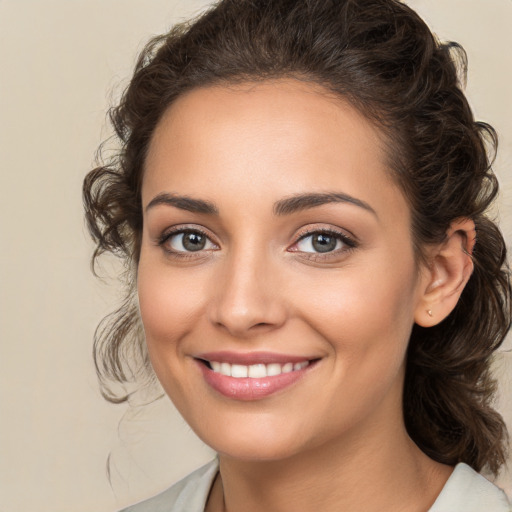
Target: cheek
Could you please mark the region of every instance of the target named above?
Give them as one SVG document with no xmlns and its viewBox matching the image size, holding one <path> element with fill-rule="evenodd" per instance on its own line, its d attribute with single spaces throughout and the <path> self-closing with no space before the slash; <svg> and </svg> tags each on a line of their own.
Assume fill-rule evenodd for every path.
<svg viewBox="0 0 512 512">
<path fill-rule="evenodd" d="M 392 257 L 387 261 L 381 260 L 380 264 L 373 261 L 373 265 L 364 265 L 360 267 L 346 267 L 337 274 L 321 280 L 305 282 L 298 290 L 308 290 L 295 296 L 301 303 L 300 309 L 306 320 L 324 339 L 328 340 L 332 351 L 344 360 L 343 371 L 347 372 L 384 374 L 388 368 L 392 372 L 399 368 L 403 362 L 414 318 L 415 286 L 416 281 L 414 264 L 410 260 L 393 263 Z"/>
<path fill-rule="evenodd" d="M 201 313 L 205 294 L 201 286 L 202 279 L 191 268 L 186 272 L 174 272 L 168 267 L 143 256 L 142 254 L 139 266 L 137 286 L 141 316 L 145 331 L 148 346 L 151 350 L 155 345 L 163 349 L 175 348 L 176 343 L 192 329 Z"/>
<path fill-rule="evenodd" d="M 198 284 L 200 281 L 189 272 L 175 271 L 156 258 L 146 257 L 142 251 L 138 271 L 137 284 L 140 312 L 144 329 L 148 354 L 155 373 L 169 397 L 182 412 L 187 411 L 187 389 L 192 389 L 191 378 L 188 366 L 184 364 L 187 360 L 183 341 L 196 329 L 202 315 L 205 292 Z"/>
</svg>

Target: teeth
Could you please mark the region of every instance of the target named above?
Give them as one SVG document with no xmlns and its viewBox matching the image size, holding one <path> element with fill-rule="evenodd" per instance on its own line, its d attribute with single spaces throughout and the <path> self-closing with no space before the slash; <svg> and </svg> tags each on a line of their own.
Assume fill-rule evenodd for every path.
<svg viewBox="0 0 512 512">
<path fill-rule="evenodd" d="M 220 366 L 220 373 L 227 376 L 231 376 L 231 365 L 228 363 L 221 363 Z"/>
<path fill-rule="evenodd" d="M 238 364 L 233 364 L 222 362 L 211 361 L 210 365 L 213 371 L 220 374 L 237 378 L 263 378 L 269 376 L 275 376 L 283 373 L 287 373 L 304 369 L 309 365 L 309 361 L 305 361 L 298 363 L 291 363 L 291 362 L 283 364 L 276 363 L 266 364 L 256 364 L 247 366 Z"/>
<path fill-rule="evenodd" d="M 283 365 L 282 369 L 282 373 L 289 373 L 293 371 L 294 369 L 294 364 L 292 363 L 287 363 Z"/>
<path fill-rule="evenodd" d="M 263 364 L 256 364 L 248 367 L 248 377 L 255 378 L 262 378 L 267 376 L 267 370 L 265 365 Z"/>
<path fill-rule="evenodd" d="M 244 378 L 248 376 L 248 367 L 243 365 L 240 365 L 234 364 L 232 365 L 231 366 L 231 376 L 237 378 Z"/>
<path fill-rule="evenodd" d="M 277 363 L 274 363 L 266 365 L 267 376 L 273 376 L 281 374 L 281 365 Z"/>
</svg>

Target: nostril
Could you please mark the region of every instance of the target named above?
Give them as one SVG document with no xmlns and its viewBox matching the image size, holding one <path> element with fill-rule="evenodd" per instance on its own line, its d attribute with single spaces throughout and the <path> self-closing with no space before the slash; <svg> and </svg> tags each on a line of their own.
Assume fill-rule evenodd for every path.
<svg viewBox="0 0 512 512">
<path fill-rule="evenodd" d="M 282 304 L 277 299 L 269 300 L 258 293 L 250 293 L 246 291 L 243 293 L 239 290 L 230 291 L 223 290 L 227 293 L 216 298 L 210 302 L 208 314 L 210 322 L 217 328 L 225 330 L 235 337 L 240 338 L 274 329 L 282 325 L 286 319 L 286 311 Z"/>
</svg>

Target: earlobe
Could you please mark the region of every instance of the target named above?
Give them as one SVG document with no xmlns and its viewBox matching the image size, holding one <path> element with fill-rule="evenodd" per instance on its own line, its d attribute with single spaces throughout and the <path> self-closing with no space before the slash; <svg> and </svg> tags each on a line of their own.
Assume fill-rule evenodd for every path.
<svg viewBox="0 0 512 512">
<path fill-rule="evenodd" d="M 473 271 L 473 263 L 471 255 L 476 241 L 475 225 L 471 219 L 464 218 L 453 221 L 447 231 L 445 240 L 433 249 L 430 256 L 430 265 L 425 270 L 424 275 L 422 295 L 417 305 L 415 313 L 415 321 L 419 326 L 430 327 L 439 323 L 447 317 L 455 307 Z"/>
</svg>

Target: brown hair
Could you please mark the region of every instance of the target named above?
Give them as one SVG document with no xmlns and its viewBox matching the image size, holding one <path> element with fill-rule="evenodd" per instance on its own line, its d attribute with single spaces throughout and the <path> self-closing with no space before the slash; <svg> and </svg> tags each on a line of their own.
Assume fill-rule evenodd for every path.
<svg viewBox="0 0 512 512">
<path fill-rule="evenodd" d="M 148 143 L 163 113 L 176 98 L 192 88 L 217 84 L 290 77 L 317 83 L 345 99 L 377 125 L 386 138 L 391 167 L 413 210 L 413 240 L 419 259 L 426 244 L 442 242 L 450 222 L 463 216 L 474 220 L 478 239 L 473 253 L 474 271 L 454 311 L 440 324 L 428 329 L 414 326 L 409 345 L 403 405 L 406 426 L 412 439 L 433 459 L 450 465 L 462 461 L 479 470 L 485 467 L 496 473 L 505 459 L 505 423 L 491 405 L 496 385 L 490 374 L 491 357 L 502 342 L 512 320 L 511 288 L 504 241 L 496 225 L 484 214 L 499 190 L 485 146 L 497 147 L 496 133 L 488 124 L 476 122 L 459 84 L 455 62 L 457 56 L 465 74 L 465 53 L 456 43 L 440 44 L 415 12 L 396 0 L 223 0 L 192 22 L 181 24 L 150 42 L 142 52 L 129 85 L 120 103 L 109 114 L 122 148 L 110 162 L 91 171 L 84 181 L 84 198 L 88 228 L 97 245 L 92 262 L 105 250 L 122 257 L 128 266 L 128 296 L 120 309 L 105 319 L 97 331 L 94 348 L 96 366 L 105 398 L 115 402 L 126 400 L 128 394 L 115 394 L 111 382 L 127 383 L 150 372 L 133 287 L 139 254 L 142 220 L 140 189 Z"/>
</svg>

